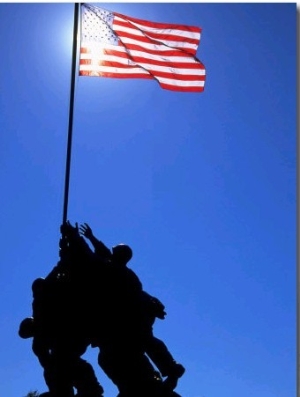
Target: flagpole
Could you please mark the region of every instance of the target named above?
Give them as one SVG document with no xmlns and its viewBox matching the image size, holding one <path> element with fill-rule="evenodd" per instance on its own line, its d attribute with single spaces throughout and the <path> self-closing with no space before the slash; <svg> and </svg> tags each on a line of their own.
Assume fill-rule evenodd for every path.
<svg viewBox="0 0 300 397">
<path fill-rule="evenodd" d="M 71 160 L 72 137 L 73 127 L 73 119 L 74 101 L 75 83 L 77 59 L 77 37 L 78 27 L 79 7 L 80 3 L 74 3 L 74 14 L 73 37 L 72 62 L 71 79 L 70 95 L 69 116 L 68 134 L 67 149 L 66 161 L 65 176 L 64 198 L 63 211 L 63 222 L 64 224 L 67 220 L 68 201 L 69 193 L 70 170 Z"/>
</svg>

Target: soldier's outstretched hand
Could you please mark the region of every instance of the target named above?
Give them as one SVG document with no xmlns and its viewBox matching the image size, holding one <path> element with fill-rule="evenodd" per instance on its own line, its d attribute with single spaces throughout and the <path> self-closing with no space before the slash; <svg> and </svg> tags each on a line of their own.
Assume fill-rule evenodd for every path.
<svg viewBox="0 0 300 397">
<path fill-rule="evenodd" d="M 85 224 L 80 225 L 79 229 L 80 233 L 81 234 L 85 236 L 85 237 L 89 239 L 93 237 L 92 229 L 90 227 L 87 223 L 83 223 Z"/>
<path fill-rule="evenodd" d="M 70 221 L 66 221 L 66 222 L 62 224 L 60 228 L 61 234 L 68 236 L 73 235 L 79 234 L 78 233 L 78 224 L 76 221 L 75 226 L 72 226 L 70 222 Z"/>
</svg>

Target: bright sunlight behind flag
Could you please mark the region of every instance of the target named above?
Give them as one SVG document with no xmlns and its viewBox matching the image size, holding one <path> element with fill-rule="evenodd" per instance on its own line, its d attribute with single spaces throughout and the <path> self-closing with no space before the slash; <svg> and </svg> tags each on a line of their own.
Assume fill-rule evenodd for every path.
<svg viewBox="0 0 300 397">
<path fill-rule="evenodd" d="M 183 25 L 160 23 L 156 23 L 129 17 L 114 12 L 110 12 L 95 6 L 83 4 L 81 15 L 81 40 L 79 74 L 83 76 L 94 76 L 124 78 L 141 78 L 157 80 L 161 87 L 168 90 L 192 92 L 203 92 L 205 79 L 205 67 L 196 57 L 196 53 L 200 40 L 201 28 Z"/>
</svg>

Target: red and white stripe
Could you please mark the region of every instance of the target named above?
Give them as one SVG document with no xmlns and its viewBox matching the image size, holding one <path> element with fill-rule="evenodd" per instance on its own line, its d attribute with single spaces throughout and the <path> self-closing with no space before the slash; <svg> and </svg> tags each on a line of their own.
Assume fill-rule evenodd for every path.
<svg viewBox="0 0 300 397">
<path fill-rule="evenodd" d="M 98 42 L 86 41 L 81 41 L 79 75 L 124 78 L 135 78 L 156 79 L 162 88 L 177 91 L 200 92 L 204 90 L 205 76 L 205 66 L 195 57 L 201 35 L 201 28 L 174 24 L 155 23 L 125 16 L 114 12 L 112 28 L 114 33 L 118 38 L 118 45 L 102 44 Z"/>
</svg>

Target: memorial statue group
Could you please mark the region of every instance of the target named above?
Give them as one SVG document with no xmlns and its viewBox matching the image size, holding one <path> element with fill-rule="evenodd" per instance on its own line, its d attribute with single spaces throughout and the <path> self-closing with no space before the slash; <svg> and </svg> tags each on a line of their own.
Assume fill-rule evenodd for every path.
<svg viewBox="0 0 300 397">
<path fill-rule="evenodd" d="M 73 397 L 75 392 L 77 397 L 102 397 L 104 392 L 90 363 L 82 358 L 88 347 L 99 348 L 98 361 L 100 367 L 118 388 L 118 397 L 180 397 L 174 390 L 185 370 L 183 366 L 175 361 L 164 342 L 153 335 L 153 326 L 156 318 L 164 319 L 166 314 L 164 305 L 160 301 L 143 290 L 142 284 L 137 276 L 127 265 L 132 256 L 132 250 L 128 245 L 122 244 L 114 246 L 111 250 L 95 237 L 89 225 L 73 226 L 68 221 L 61 226 L 60 259 L 58 263 L 46 277 L 36 279 L 32 285 L 33 300 L 32 305 L 32 317 L 25 318 L 21 323 L 19 329 L 19 336 L 23 338 L 32 338 L 32 349 L 43 368 L 44 379 L 49 390 L 39 396 L 48 397 Z M 92 249 L 85 239 L 91 241 Z"/>
</svg>

